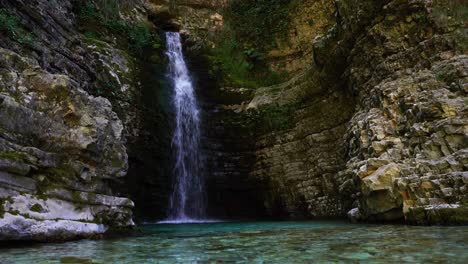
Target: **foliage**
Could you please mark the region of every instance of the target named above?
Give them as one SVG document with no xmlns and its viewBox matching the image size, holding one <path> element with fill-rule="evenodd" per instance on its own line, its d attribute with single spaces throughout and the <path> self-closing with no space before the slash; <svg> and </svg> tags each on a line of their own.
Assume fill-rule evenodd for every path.
<svg viewBox="0 0 468 264">
<path fill-rule="evenodd" d="M 125 0 L 121 0 L 117 1 L 113 0 L 82 0 L 74 2 L 75 11 L 77 14 L 81 30 L 84 31 L 84 36 L 88 38 L 104 38 L 111 35 L 123 40 L 129 50 L 135 53 L 141 54 L 142 50 L 146 48 L 159 49 L 162 42 L 158 35 L 152 32 L 150 25 L 142 22 L 137 22 L 131 23 L 121 18 L 120 11 L 123 6 L 131 6 L 133 1 Z"/>
<path fill-rule="evenodd" d="M 145 47 L 150 45 L 153 41 L 153 36 L 149 27 L 143 24 L 138 24 L 131 26 L 128 30 L 128 37 L 131 49 L 135 50 L 140 51 Z M 151 45 L 155 47 L 157 46 Z"/>
<path fill-rule="evenodd" d="M 34 35 L 31 33 L 26 33 L 17 37 L 16 39 L 19 43 L 24 45 L 29 46 L 33 45 L 33 44 L 35 40 Z"/>
<path fill-rule="evenodd" d="M 18 30 L 18 24 L 16 18 L 10 14 L 7 10 L 2 8 L 1 10 L 0 8 L 0 24 L 1 30 L 7 32 L 10 36 L 14 36 L 15 34 Z"/>
<path fill-rule="evenodd" d="M 437 26 L 444 30 L 448 32 L 451 38 L 455 41 L 455 45 L 465 54 L 468 50 L 468 44 L 466 28 L 468 23 L 468 5 L 466 4 L 466 0 L 438 0 L 434 1 L 432 11 L 432 19 L 436 22 Z"/>
<path fill-rule="evenodd" d="M 9 11 L 3 8 L 0 11 L 0 31 L 6 32 L 9 37 L 17 42 L 26 46 L 31 46 L 34 42 L 34 36 L 32 33 L 25 30 L 20 26 L 16 17 L 9 13 Z"/>
<path fill-rule="evenodd" d="M 262 48 L 276 45 L 274 41 L 276 37 L 284 37 L 289 25 L 290 20 L 289 13 L 292 4 L 292 0 L 233 0 L 230 5 L 227 13 L 227 17 L 239 39 L 253 47 Z"/>
<path fill-rule="evenodd" d="M 290 19 L 289 14 L 290 10 L 295 7 L 296 0 L 232 0 L 224 13 L 225 17 L 225 25 L 222 32 L 218 32 L 219 36 L 216 44 L 209 57 L 211 65 L 212 72 L 223 85 L 231 85 L 249 88 L 254 88 L 273 85 L 280 82 L 285 78 L 284 73 L 272 71 L 266 61 L 266 54 L 270 49 L 275 47 L 277 39 L 285 36 L 288 31 L 289 23 Z"/>
<path fill-rule="evenodd" d="M 225 85 L 231 85 L 249 88 L 254 88 L 262 86 L 269 86 L 280 82 L 282 78 L 281 74 L 270 71 L 264 60 L 265 56 L 264 53 L 254 48 L 247 48 L 237 40 L 233 32 L 229 30 L 220 33 L 221 37 L 218 38 L 218 42 L 214 49 L 212 49 L 209 58 L 211 66 L 211 70 L 210 74 L 217 76 L 217 79 Z"/>
<path fill-rule="evenodd" d="M 284 105 L 286 106 L 274 105 L 269 105 L 264 107 L 259 110 L 260 120 L 261 124 L 269 131 L 274 130 L 283 130 L 288 128 L 290 124 L 290 120 L 292 108 L 292 106 Z"/>
<path fill-rule="evenodd" d="M 4 205 L 5 201 L 4 199 L 0 199 L 0 218 L 3 218 L 5 212 Z"/>
<path fill-rule="evenodd" d="M 466 25 L 468 18 L 468 7 L 466 4 L 466 0 L 440 0 L 434 1 L 433 8 L 433 16 L 436 21 L 440 24 L 444 26 L 448 26 L 448 24 L 452 23 L 460 23 Z"/>
<path fill-rule="evenodd" d="M 24 160 L 26 159 L 26 155 L 22 153 L 18 152 L 0 152 L 0 159 L 17 160 Z"/>
<path fill-rule="evenodd" d="M 43 208 L 40 204 L 36 203 L 34 205 L 30 207 L 30 210 L 34 212 L 42 212 Z"/>
</svg>

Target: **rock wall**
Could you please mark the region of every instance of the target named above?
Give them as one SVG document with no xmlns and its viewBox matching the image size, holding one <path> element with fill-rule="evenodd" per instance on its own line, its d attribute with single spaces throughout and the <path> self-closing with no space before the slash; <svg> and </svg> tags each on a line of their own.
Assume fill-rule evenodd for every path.
<svg viewBox="0 0 468 264">
<path fill-rule="evenodd" d="M 348 87 L 355 91 L 358 104 L 355 114 L 347 126 L 346 138 L 347 162 L 345 174 L 352 178 L 358 186 L 357 198 L 358 208 L 349 213 L 352 218 L 393 220 L 403 217 L 407 222 L 420 224 L 449 223 L 466 223 L 468 219 L 466 207 L 466 173 L 467 129 L 466 109 L 467 65 L 466 47 L 459 46 L 466 42 L 466 16 L 456 13 L 462 2 L 438 1 L 430 2 L 420 1 L 388 1 L 377 4 L 363 2 L 361 8 L 350 1 L 338 4 L 338 10 L 343 19 L 341 27 L 351 32 L 356 40 L 347 59 L 348 66 L 344 74 L 348 79 Z M 361 19 L 350 15 L 356 10 L 369 9 L 378 14 L 378 18 Z M 357 18 L 362 23 L 360 27 L 353 26 Z M 445 16 L 450 22 L 443 21 Z"/>
<path fill-rule="evenodd" d="M 305 210 L 309 215 L 320 217 L 342 216 L 349 210 L 349 216 L 354 220 L 393 220 L 404 219 L 410 223 L 424 224 L 445 223 L 466 223 L 466 169 L 467 132 L 466 107 L 466 55 L 466 26 L 462 15 L 456 11 L 460 3 L 441 1 L 430 3 L 422 1 L 341 1 L 337 3 L 337 22 L 324 37 L 318 36 L 314 43 L 314 66 L 307 74 L 312 81 L 298 81 L 273 87 L 259 89 L 248 106 L 261 109 L 262 105 L 283 104 L 304 100 L 292 116 L 292 121 L 285 130 L 261 135 L 256 148 L 256 167 L 251 176 L 258 180 L 268 179 L 272 184 L 269 194 L 274 194 L 292 216 Z M 327 92 L 310 95 L 315 86 Z"/>
<path fill-rule="evenodd" d="M 133 202 L 126 198 L 120 198 L 111 186 L 127 175 L 128 161 L 125 143 L 135 126 L 136 112 L 125 99 L 130 98 L 136 90 L 132 80 L 133 61 L 124 51 L 117 49 L 110 44 L 84 38 L 77 31 L 72 1 L 6 1 L 0 1 L 3 23 L 0 40 L 0 59 L 1 63 L 0 90 L 0 240 L 65 240 L 86 237 L 99 237 L 109 229 L 133 227 L 132 212 Z M 122 115 L 118 116 L 109 100 L 101 96 L 103 83 L 115 83 L 115 97 L 109 96 Z"/>
<path fill-rule="evenodd" d="M 271 216 L 296 217 L 344 217 L 348 214 L 353 220 L 385 221 L 404 220 L 412 224 L 466 223 L 466 100 L 466 15 L 462 10 L 460 1 L 331 1 L 304 1 L 299 4 L 290 2 L 286 38 L 278 36 L 275 44 L 268 48 L 264 59 L 270 69 L 287 71 L 290 77 L 286 82 L 267 87 L 246 88 L 207 85 L 211 80 L 202 81 L 211 104 L 205 110 L 211 120 L 223 120 L 209 125 L 210 137 L 215 140 L 213 149 L 223 149 L 212 156 L 212 170 L 227 183 L 231 179 L 245 179 L 243 186 L 255 186 L 260 204 L 257 208 Z M 236 31 L 230 18 L 234 1 L 223 2 L 222 7 L 204 1 L 205 5 L 191 5 L 190 17 L 195 16 L 200 23 L 183 23 L 181 19 L 174 19 L 196 49 L 204 45 L 209 47 L 198 54 L 219 48 L 214 40 L 223 31 Z M 216 13 L 220 13 L 223 20 L 211 20 Z M 203 74 L 210 75 L 210 69 L 202 69 Z"/>
<path fill-rule="evenodd" d="M 226 52 L 220 38 L 238 36 L 229 15 L 233 1 L 123 1 L 115 20 L 109 20 L 102 32 L 94 23 L 81 24 L 75 1 L 44 1 L 0 0 L 0 86 L 0 239 L 59 240 L 99 236 L 110 228 L 131 227 L 133 202 L 121 195 L 136 201 L 136 213 L 139 219 L 154 220 L 164 217 L 170 190 L 171 158 L 170 142 L 171 128 L 170 92 L 164 79 L 165 67 L 163 44 L 157 41 L 158 30 L 179 30 L 183 33 L 189 65 L 196 79 L 203 110 L 205 162 L 211 215 L 226 218 L 258 217 L 307 218 L 349 217 L 356 221 L 404 221 L 417 224 L 455 224 L 468 222 L 467 195 L 467 106 L 468 61 L 466 42 L 466 16 L 461 1 L 384 1 L 324 0 L 292 1 L 288 5 L 288 24 L 283 36 L 277 36 L 274 45 L 263 47 L 261 56 L 252 51 L 252 47 L 233 38 Z M 245 73 L 234 74 L 237 66 L 218 69 L 230 56 L 243 67 L 254 72 L 261 66 L 261 78 L 271 77 L 274 71 L 284 71 L 288 80 L 264 88 L 244 79 Z M 96 19 L 95 15 L 85 8 L 85 18 Z M 121 26 L 127 22 L 136 27 Z"/>
</svg>

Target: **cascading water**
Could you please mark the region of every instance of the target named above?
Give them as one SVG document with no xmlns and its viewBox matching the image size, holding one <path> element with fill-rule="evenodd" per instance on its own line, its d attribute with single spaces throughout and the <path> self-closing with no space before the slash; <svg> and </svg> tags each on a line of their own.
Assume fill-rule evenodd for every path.
<svg viewBox="0 0 468 264">
<path fill-rule="evenodd" d="M 205 205 L 204 182 L 201 173 L 200 140 L 200 112 L 195 95 L 193 85 L 183 55 L 180 34 L 175 32 L 166 32 L 167 49 L 166 53 L 169 59 L 169 75 L 174 91 L 173 105 L 175 109 L 176 117 L 176 122 L 173 140 L 173 144 L 176 156 L 175 163 L 175 170 L 173 184 L 173 192 L 170 199 L 169 216 L 166 222 L 194 222 L 202 220 L 205 216 L 206 207 Z"/>
</svg>

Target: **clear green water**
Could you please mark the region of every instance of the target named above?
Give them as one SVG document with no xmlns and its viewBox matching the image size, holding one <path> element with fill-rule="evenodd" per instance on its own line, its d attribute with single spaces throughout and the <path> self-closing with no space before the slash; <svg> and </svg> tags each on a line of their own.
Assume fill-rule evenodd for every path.
<svg viewBox="0 0 468 264">
<path fill-rule="evenodd" d="M 87 240 L 58 244 L 41 244 L 18 248 L 0 248 L 0 263 L 172 263 L 312 263 L 350 263 L 362 262 L 381 263 L 468 263 L 468 227 L 424 227 L 389 225 L 356 225 L 339 222 L 257 222 L 253 223 L 224 223 L 181 225 L 156 225 L 143 227 L 144 235 L 119 239 L 94 241 Z"/>
</svg>

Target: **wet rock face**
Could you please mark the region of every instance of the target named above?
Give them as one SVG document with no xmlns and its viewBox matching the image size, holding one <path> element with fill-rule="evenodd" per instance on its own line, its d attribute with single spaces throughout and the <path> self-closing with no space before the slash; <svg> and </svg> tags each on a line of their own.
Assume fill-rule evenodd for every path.
<svg viewBox="0 0 468 264">
<path fill-rule="evenodd" d="M 372 21 L 365 27 L 361 38 L 352 48 L 346 73 L 349 77 L 348 85 L 357 93 L 358 102 L 357 111 L 349 122 L 346 135 L 347 163 L 347 174 L 353 178 L 358 187 L 356 195 L 360 214 L 364 219 L 391 220 L 403 218 L 408 222 L 422 224 L 447 223 L 466 223 L 466 182 L 462 181 L 466 170 L 467 131 L 466 108 L 467 57 L 457 44 L 459 40 L 447 31 L 446 27 L 433 18 L 441 6 L 446 10 L 457 9 L 450 4 L 439 2 L 433 5 L 423 2 L 406 3 L 401 1 L 392 1 L 386 5 L 371 7 L 380 9 L 381 19 Z M 354 6 L 342 6 L 343 14 Z M 347 21 L 347 28 L 352 28 L 353 21 Z"/>
<path fill-rule="evenodd" d="M 2 6 L 15 18 L 18 27 L 34 36 L 34 42 L 26 42 L 2 31 L 0 42 L 0 209 L 0 240 L 62 240 L 100 236 L 110 228 L 123 228 L 133 226 L 132 214 L 133 202 L 129 199 L 116 197 L 108 184 L 126 175 L 128 166 L 123 123 L 114 111 L 108 99 L 91 95 L 91 84 L 95 77 L 93 56 L 84 50 L 74 28 L 69 1 L 52 2 L 48 1 L 1 1 Z"/>
<path fill-rule="evenodd" d="M 337 6 L 337 22 L 324 37 L 318 36 L 314 43 L 314 66 L 305 73 L 310 80 L 297 77 L 285 84 L 259 89 L 244 109 L 267 109 L 272 105 L 284 106 L 302 100 L 301 104 L 292 111 L 287 126 L 269 133 L 261 133 L 256 145 L 256 161 L 251 177 L 268 185 L 265 198 L 267 208 L 273 208 L 276 202 L 291 216 L 302 214 L 319 217 L 342 216 L 348 215 L 352 220 L 393 221 L 403 219 L 409 223 L 426 224 L 466 223 L 466 152 L 467 148 L 466 113 L 466 49 L 463 45 L 466 38 L 459 35 L 464 22 L 456 13 L 456 3 L 440 1 L 432 4 L 422 1 L 338 1 Z"/>
<path fill-rule="evenodd" d="M 5 49 L 0 49 L 0 59 L 2 63 L 1 101 L 0 108 L 2 112 L 0 119 L 1 132 L 0 147 L 1 170 L 0 175 L 0 192 L 3 209 L 2 220 L 0 221 L 1 239 L 66 239 L 103 233 L 109 226 L 118 227 L 132 226 L 131 211 L 133 204 L 129 199 L 113 197 L 105 182 L 125 175 L 127 168 L 127 155 L 121 138 L 123 126 L 117 115 L 113 112 L 109 101 L 101 97 L 90 96 L 66 75 L 51 74 L 41 69 L 36 62 Z"/>
</svg>

